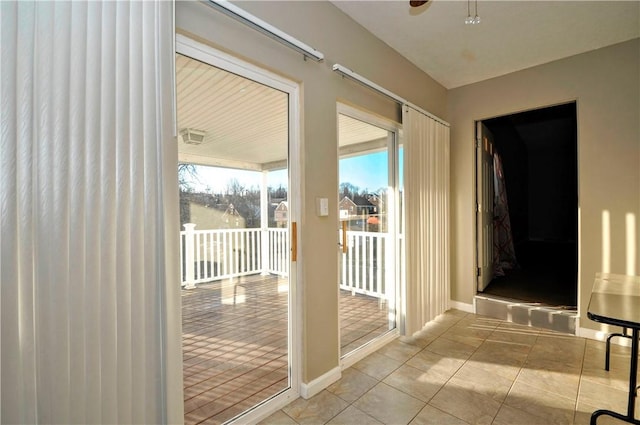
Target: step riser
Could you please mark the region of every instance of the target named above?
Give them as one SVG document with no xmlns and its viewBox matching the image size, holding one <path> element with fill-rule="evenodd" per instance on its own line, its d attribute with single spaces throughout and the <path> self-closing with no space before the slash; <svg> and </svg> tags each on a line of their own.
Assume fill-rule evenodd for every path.
<svg viewBox="0 0 640 425">
<path fill-rule="evenodd" d="M 575 335 L 577 326 L 578 315 L 576 311 L 570 311 L 558 309 L 551 307 L 541 306 L 537 304 L 505 300 L 478 295 L 475 298 L 475 309 L 477 314 L 495 318 L 511 322 Z"/>
</svg>

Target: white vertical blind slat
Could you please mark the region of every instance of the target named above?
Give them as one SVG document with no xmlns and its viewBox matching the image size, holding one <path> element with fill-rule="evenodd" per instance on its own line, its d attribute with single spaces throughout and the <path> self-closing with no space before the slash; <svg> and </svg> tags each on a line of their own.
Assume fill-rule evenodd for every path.
<svg viewBox="0 0 640 425">
<path fill-rule="evenodd" d="M 77 400 L 70 412 L 70 423 L 78 423 L 87 422 L 87 395 L 86 374 L 87 368 L 86 355 L 83 349 L 87 344 L 87 331 L 83 308 L 75 307 L 69 313 L 69 334 L 74 336 L 70 341 L 70 381 L 70 400 Z M 85 203 L 85 193 L 82 189 L 89 176 L 84 165 L 87 154 L 85 141 L 86 135 L 85 123 L 86 119 L 86 107 L 71 103 L 69 110 L 69 121 L 70 133 L 69 140 L 70 164 L 77 164 L 69 169 L 69 204 L 75 206 Z M 69 76 L 70 83 L 68 95 L 70 99 L 86 99 L 86 88 L 83 80 L 87 70 L 87 31 L 88 9 L 86 5 L 72 8 L 71 25 L 70 49 L 74 54 L 75 60 L 70 61 Z M 72 226 L 69 237 L 69 251 L 73 253 L 69 260 L 69 270 L 70 276 L 87 276 L 86 253 L 86 242 L 88 235 L 86 216 L 81 208 L 70 208 L 70 222 Z M 84 306 L 85 288 L 83 284 L 77 284 L 69 294 L 69 304 L 75 306 Z"/>
<path fill-rule="evenodd" d="M 404 147 L 405 166 L 404 170 L 406 233 L 405 231 L 406 287 L 404 333 L 410 335 L 418 331 L 429 321 L 448 309 L 450 293 L 449 270 L 449 158 L 448 150 L 449 138 L 448 127 L 405 105 L 403 119 L 405 138 Z"/>
<path fill-rule="evenodd" d="M 2 238 L 0 242 L 1 386 L 0 423 L 160 423 L 182 421 L 182 404 L 179 341 L 179 287 L 176 149 L 173 139 L 173 4 L 159 2 L 2 2 L 0 74 L 2 129 L 0 136 L 0 189 Z"/>
</svg>

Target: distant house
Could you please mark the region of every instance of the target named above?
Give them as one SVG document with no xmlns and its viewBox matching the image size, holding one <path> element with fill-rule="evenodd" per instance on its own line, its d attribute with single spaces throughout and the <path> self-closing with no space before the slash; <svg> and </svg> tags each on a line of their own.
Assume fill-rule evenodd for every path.
<svg viewBox="0 0 640 425">
<path fill-rule="evenodd" d="M 374 220 L 369 220 L 378 215 L 379 211 L 377 206 L 370 201 L 380 199 L 375 195 L 370 195 L 364 196 L 356 195 L 353 200 L 348 196 L 344 196 L 339 203 L 340 220 L 348 222 L 348 230 L 378 231 L 378 219 Z M 376 198 L 374 200 L 372 196 Z"/>
<path fill-rule="evenodd" d="M 357 216 L 358 214 L 357 205 L 346 195 L 339 203 L 340 220 L 344 221 L 350 219 L 350 217 Z"/>
<path fill-rule="evenodd" d="M 274 214 L 274 219 L 278 228 L 287 227 L 288 213 L 288 205 L 287 201 L 281 201 L 275 209 Z"/>
</svg>

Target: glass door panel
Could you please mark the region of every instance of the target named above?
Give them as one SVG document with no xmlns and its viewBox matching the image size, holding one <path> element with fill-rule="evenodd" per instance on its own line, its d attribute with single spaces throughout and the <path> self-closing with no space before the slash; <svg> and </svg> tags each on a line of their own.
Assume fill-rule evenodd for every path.
<svg viewBox="0 0 640 425">
<path fill-rule="evenodd" d="M 395 268 L 395 209 L 394 200 L 395 163 L 394 145 L 395 133 L 391 131 L 341 113 L 339 117 L 339 178 L 338 199 L 341 249 L 339 255 L 340 321 L 341 356 L 346 355 L 385 334 L 396 327 L 395 318 L 396 283 Z"/>
<path fill-rule="evenodd" d="M 186 56 L 178 54 L 176 58 L 181 236 L 183 358 L 185 423 L 221 423 L 226 422 L 291 388 L 290 294 L 288 157 L 289 129 L 289 93 Z"/>
</svg>

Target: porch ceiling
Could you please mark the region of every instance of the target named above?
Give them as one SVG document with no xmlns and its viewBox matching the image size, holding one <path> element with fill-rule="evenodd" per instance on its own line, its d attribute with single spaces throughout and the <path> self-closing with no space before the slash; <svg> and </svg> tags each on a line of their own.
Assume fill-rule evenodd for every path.
<svg viewBox="0 0 640 425">
<path fill-rule="evenodd" d="M 260 171 L 274 169 L 285 168 L 288 149 L 288 95 L 283 92 L 182 55 L 176 55 L 177 109 L 179 133 L 185 129 L 193 129 L 206 132 L 201 144 L 186 144 L 182 136 L 178 135 L 179 158 L 181 162 L 190 162 L 199 164 Z M 339 131 L 340 148 L 348 147 L 351 152 L 370 148 L 386 138 L 386 131 L 355 119 L 340 114 Z"/>
</svg>

